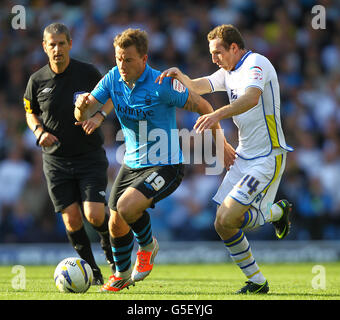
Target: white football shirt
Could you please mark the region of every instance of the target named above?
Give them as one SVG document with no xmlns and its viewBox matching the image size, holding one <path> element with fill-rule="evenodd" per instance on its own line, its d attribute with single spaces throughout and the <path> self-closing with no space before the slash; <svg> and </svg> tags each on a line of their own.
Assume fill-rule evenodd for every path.
<svg viewBox="0 0 340 320">
<path fill-rule="evenodd" d="M 247 88 L 252 87 L 258 87 L 262 92 L 258 104 L 248 111 L 233 117 L 233 121 L 238 128 L 238 134 L 239 144 L 236 151 L 241 158 L 249 160 L 267 156 L 272 152 L 273 148 L 280 148 L 287 151 L 293 151 L 293 148 L 286 144 L 284 135 L 281 124 L 280 111 L 280 96 L 278 78 L 275 70 L 273 66 L 267 58 L 259 54 L 248 51 L 240 60 L 232 71 L 227 71 L 221 68 L 211 75 L 206 77 L 210 83 L 212 91 L 226 91 L 229 97 L 230 103 L 244 94 Z"/>
</svg>

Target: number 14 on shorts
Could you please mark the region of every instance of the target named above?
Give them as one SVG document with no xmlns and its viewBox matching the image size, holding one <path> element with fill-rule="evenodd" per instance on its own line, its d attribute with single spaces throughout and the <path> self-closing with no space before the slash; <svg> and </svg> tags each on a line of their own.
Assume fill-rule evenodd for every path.
<svg viewBox="0 0 340 320">
<path fill-rule="evenodd" d="M 257 190 L 257 186 L 259 185 L 259 181 L 257 180 L 253 177 L 249 175 L 246 175 L 242 180 L 238 186 L 239 187 L 241 188 L 247 180 L 247 186 L 249 187 L 248 194 L 250 195 Z"/>
<path fill-rule="evenodd" d="M 151 185 L 155 191 L 157 191 L 161 189 L 164 186 L 165 182 L 164 178 L 157 173 L 158 172 L 154 172 L 146 178 L 145 182 Z"/>
</svg>

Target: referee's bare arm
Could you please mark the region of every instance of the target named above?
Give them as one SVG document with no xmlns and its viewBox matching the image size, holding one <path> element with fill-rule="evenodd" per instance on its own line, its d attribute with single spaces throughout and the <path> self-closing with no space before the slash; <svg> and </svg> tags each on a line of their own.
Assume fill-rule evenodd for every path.
<svg viewBox="0 0 340 320">
<path fill-rule="evenodd" d="M 32 113 L 26 112 L 26 120 L 28 127 L 32 130 L 36 137 L 37 141 L 37 145 L 39 145 L 43 147 L 49 147 L 55 143 L 58 142 L 58 138 L 52 134 L 44 130 L 44 129 L 37 115 Z"/>
</svg>

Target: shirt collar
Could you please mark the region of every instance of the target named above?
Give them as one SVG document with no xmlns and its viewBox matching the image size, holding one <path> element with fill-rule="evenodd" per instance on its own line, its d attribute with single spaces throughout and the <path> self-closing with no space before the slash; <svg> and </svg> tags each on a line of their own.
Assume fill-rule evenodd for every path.
<svg viewBox="0 0 340 320">
<path fill-rule="evenodd" d="M 69 64 L 65 70 L 64 71 L 64 72 L 58 74 L 54 72 L 51 68 L 50 64 L 48 62 L 48 67 L 49 73 L 52 79 L 53 78 L 54 78 L 61 75 L 67 74 L 72 67 L 73 63 L 73 59 L 70 58 L 70 60 Z"/>
<path fill-rule="evenodd" d="M 241 58 L 236 65 L 233 71 L 236 71 L 243 63 L 248 56 L 253 53 L 251 50 L 248 50 Z"/>
</svg>

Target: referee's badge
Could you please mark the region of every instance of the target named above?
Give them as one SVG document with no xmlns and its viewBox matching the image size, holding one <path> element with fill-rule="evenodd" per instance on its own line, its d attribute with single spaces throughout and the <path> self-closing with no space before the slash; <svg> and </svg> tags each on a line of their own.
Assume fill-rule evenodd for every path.
<svg viewBox="0 0 340 320">
<path fill-rule="evenodd" d="M 26 112 L 29 113 L 33 113 L 33 110 L 32 110 L 30 101 L 25 98 L 23 99 L 24 103 L 24 107 Z"/>
</svg>

